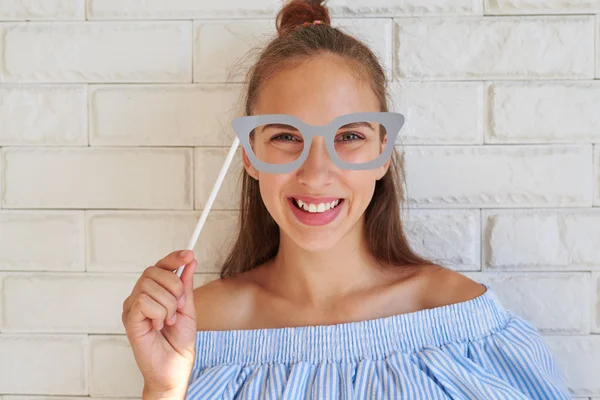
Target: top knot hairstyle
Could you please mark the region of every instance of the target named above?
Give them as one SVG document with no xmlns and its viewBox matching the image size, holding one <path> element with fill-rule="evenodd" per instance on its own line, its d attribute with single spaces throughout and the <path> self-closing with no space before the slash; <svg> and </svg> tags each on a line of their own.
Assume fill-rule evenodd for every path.
<svg viewBox="0 0 600 400">
<path fill-rule="evenodd" d="M 247 89 L 243 99 L 245 115 L 253 115 L 253 109 L 260 94 L 261 85 L 282 70 L 295 67 L 315 57 L 333 55 L 347 71 L 359 80 L 366 82 L 379 100 L 381 112 L 388 112 L 388 98 L 385 72 L 376 56 L 363 42 L 331 25 L 330 15 L 322 0 L 291 0 L 278 12 L 276 19 L 277 35 L 261 50 L 256 61 L 247 71 L 246 78 Z M 373 197 L 365 212 L 365 234 L 369 249 L 381 267 L 394 266 L 406 268 L 433 263 L 413 252 L 404 234 L 400 216 L 404 193 L 401 184 L 404 178 L 403 157 L 394 150 L 387 173 L 376 183 Z M 242 168 L 242 191 L 240 200 L 239 231 L 233 246 L 221 268 L 221 278 L 236 275 L 254 268 L 275 256 L 279 246 L 279 228 L 263 203 L 258 182 Z M 316 20 L 321 20 L 321 24 L 311 24 Z"/>
<path fill-rule="evenodd" d="M 276 24 L 279 35 L 282 36 L 294 30 L 299 26 L 305 23 L 310 23 L 316 20 L 323 21 L 323 24 L 330 25 L 330 17 L 327 8 L 322 5 L 322 1 L 317 0 L 313 1 L 293 1 L 285 7 L 281 9 L 276 18 Z"/>
</svg>

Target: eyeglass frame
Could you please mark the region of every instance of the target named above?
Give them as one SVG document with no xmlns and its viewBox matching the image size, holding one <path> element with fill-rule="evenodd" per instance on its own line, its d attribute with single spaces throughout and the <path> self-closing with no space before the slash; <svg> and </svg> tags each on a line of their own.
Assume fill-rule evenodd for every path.
<svg viewBox="0 0 600 400">
<path fill-rule="evenodd" d="M 336 166 L 348 170 L 362 170 L 375 169 L 384 165 L 390 157 L 394 148 L 396 138 L 405 121 L 404 115 L 396 112 L 359 112 L 340 115 L 327 124 L 323 125 L 311 125 L 292 115 L 284 114 L 269 114 L 242 116 L 233 119 L 232 126 L 236 134 L 243 146 L 254 168 L 262 172 L 271 173 L 289 173 L 300 167 L 308 157 L 313 137 L 323 135 L 330 158 Z M 385 147 L 379 156 L 373 160 L 361 164 L 347 162 L 340 159 L 335 151 L 334 141 L 337 130 L 343 126 L 353 122 L 377 122 L 385 127 L 387 139 Z M 293 162 L 282 164 L 269 164 L 258 159 L 251 147 L 249 138 L 252 131 L 260 125 L 279 123 L 289 125 L 300 131 L 304 139 L 304 149 L 298 158 Z"/>
</svg>

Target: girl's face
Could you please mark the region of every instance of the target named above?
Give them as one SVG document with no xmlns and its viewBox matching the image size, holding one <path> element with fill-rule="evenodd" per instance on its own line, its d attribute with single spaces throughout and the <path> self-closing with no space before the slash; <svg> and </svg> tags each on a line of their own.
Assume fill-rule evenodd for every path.
<svg viewBox="0 0 600 400">
<path fill-rule="evenodd" d="M 283 174 L 272 174 L 258 171 L 253 168 L 243 148 L 242 155 L 245 169 L 253 177 L 258 180 L 262 198 L 266 207 L 280 228 L 281 236 L 286 235 L 307 251 L 319 251 L 328 249 L 344 238 L 350 239 L 350 234 L 360 234 L 364 220 L 363 215 L 372 198 L 376 181 L 383 177 L 389 166 L 389 161 L 382 167 L 372 170 L 346 170 L 338 168 L 329 157 L 323 137 L 314 137 L 307 160 L 296 170 Z M 380 105 L 375 95 L 366 83 L 359 81 L 346 69 L 340 65 L 341 59 L 336 56 L 321 56 L 293 68 L 285 69 L 267 81 L 261 89 L 253 114 L 285 114 L 292 115 L 311 125 L 324 125 L 341 115 L 359 112 L 380 112 Z M 324 213 L 313 213 L 299 209 L 293 199 L 311 197 L 306 202 L 317 205 L 339 199 L 344 199 L 336 207 Z M 287 142 L 277 142 L 277 146 L 290 146 L 290 136 L 286 136 Z M 347 134 L 358 133 L 360 129 L 349 129 Z M 385 142 L 383 140 L 378 151 L 382 150 Z M 354 240 L 348 243 L 355 246 Z"/>
</svg>

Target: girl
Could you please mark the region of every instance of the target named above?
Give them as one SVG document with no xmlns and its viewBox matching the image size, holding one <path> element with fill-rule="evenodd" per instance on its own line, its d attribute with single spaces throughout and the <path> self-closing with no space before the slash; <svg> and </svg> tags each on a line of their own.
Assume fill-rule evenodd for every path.
<svg viewBox="0 0 600 400">
<path fill-rule="evenodd" d="M 400 218 L 402 161 L 396 153 L 373 169 L 344 169 L 331 157 L 325 136 L 313 136 L 306 161 L 293 170 L 269 173 L 250 158 L 277 165 L 291 162 L 303 149 L 307 127 L 256 124 L 242 153 L 244 165 L 241 204 L 241 227 L 232 251 L 222 267 L 221 278 L 194 290 L 191 278 L 197 264 L 191 251 L 170 254 L 145 271 L 123 305 L 123 322 L 144 382 L 143 398 L 196 399 L 399 399 L 566 399 L 570 398 L 553 358 L 538 332 L 525 321 L 504 308 L 490 288 L 414 254 L 405 238 Z M 291 1 L 277 15 L 278 36 L 266 48 L 248 74 L 245 116 L 287 115 L 312 126 L 322 126 L 354 113 L 388 113 L 385 73 L 375 56 L 363 43 L 331 26 L 327 9 L 318 1 Z M 369 123 L 341 125 L 332 140 L 336 156 L 348 162 L 363 162 L 376 157 L 388 144 L 387 125 L 375 118 Z M 186 263 L 181 279 L 171 272 Z"/>
</svg>

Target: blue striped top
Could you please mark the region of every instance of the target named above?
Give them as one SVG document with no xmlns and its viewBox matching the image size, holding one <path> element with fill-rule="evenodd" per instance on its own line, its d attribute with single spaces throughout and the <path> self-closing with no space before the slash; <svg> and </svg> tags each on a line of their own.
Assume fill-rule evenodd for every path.
<svg viewBox="0 0 600 400">
<path fill-rule="evenodd" d="M 504 307 L 488 285 L 483 284 L 487 289 L 485 293 L 468 301 L 376 319 L 330 325 L 197 332 L 197 352 L 190 379 L 186 399 L 488 399 L 571 399 L 551 353 L 537 330 L 527 322 Z"/>
</svg>

